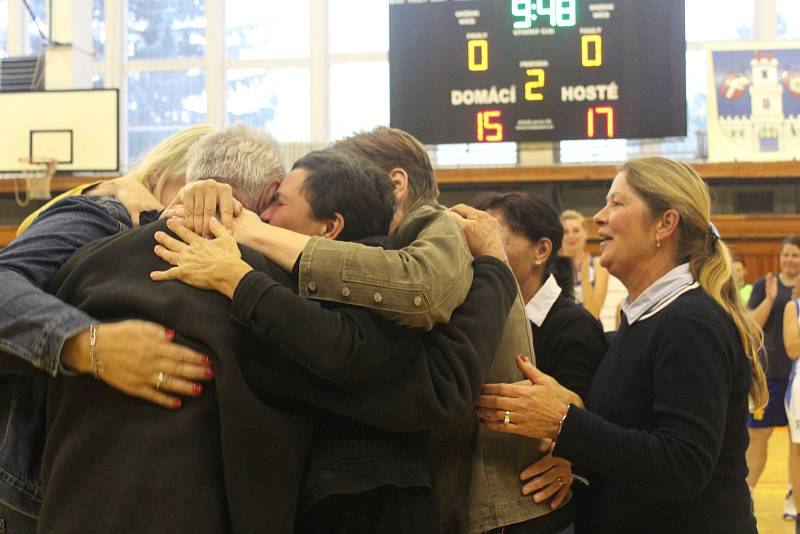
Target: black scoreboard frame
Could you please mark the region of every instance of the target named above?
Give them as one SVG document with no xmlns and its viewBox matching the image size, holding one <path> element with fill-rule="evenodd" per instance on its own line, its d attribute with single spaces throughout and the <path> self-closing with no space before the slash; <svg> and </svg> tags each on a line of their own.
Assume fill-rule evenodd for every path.
<svg viewBox="0 0 800 534">
<path fill-rule="evenodd" d="M 618 0 L 606 2 L 582 0 L 390 0 L 390 125 L 409 131 L 426 144 L 511 141 L 552 141 L 574 139 L 655 138 L 686 135 L 685 9 L 683 0 Z M 569 21 L 574 15 L 574 26 L 558 26 Z M 520 16 L 528 7 L 531 16 Z M 538 15 L 536 9 L 541 8 L 546 15 Z"/>
</svg>

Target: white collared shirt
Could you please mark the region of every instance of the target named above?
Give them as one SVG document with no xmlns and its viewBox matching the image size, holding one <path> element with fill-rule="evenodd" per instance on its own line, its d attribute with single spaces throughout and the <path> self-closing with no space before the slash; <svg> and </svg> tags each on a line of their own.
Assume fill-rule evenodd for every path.
<svg viewBox="0 0 800 534">
<path fill-rule="evenodd" d="M 525 306 L 526 314 L 530 321 L 540 328 L 550 310 L 562 291 L 562 290 L 551 273 L 545 282 L 531 299 Z"/>
<path fill-rule="evenodd" d="M 629 325 L 654 315 L 682 294 L 699 286 L 695 281 L 690 270 L 689 263 L 684 263 L 674 268 L 660 278 L 645 290 L 635 301 L 630 302 L 628 297 L 621 309 L 625 314 Z"/>
</svg>

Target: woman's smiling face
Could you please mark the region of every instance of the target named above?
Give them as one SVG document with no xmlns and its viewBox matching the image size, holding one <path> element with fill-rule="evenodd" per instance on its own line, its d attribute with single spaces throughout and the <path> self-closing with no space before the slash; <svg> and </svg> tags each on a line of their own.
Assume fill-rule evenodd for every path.
<svg viewBox="0 0 800 534">
<path fill-rule="evenodd" d="M 600 263 L 613 275 L 624 282 L 640 277 L 639 269 L 646 269 L 646 261 L 654 255 L 656 246 L 656 230 L 657 224 L 644 201 L 628 184 L 623 173 L 616 175 L 608 194 L 606 205 L 594 217 L 601 243 Z"/>
</svg>

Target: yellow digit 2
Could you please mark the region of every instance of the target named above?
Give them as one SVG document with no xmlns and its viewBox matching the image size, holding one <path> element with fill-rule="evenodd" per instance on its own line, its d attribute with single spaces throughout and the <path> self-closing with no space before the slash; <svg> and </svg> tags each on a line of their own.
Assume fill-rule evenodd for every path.
<svg viewBox="0 0 800 534">
<path fill-rule="evenodd" d="M 541 68 L 534 68 L 532 69 L 527 69 L 525 73 L 529 76 L 534 77 L 534 79 L 525 83 L 525 99 L 531 101 L 539 101 L 544 99 L 543 94 L 536 92 L 536 90 L 545 86 L 545 71 Z"/>
<path fill-rule="evenodd" d="M 596 67 L 602 65 L 602 37 L 598 34 L 590 34 L 581 36 L 582 65 L 586 67 Z M 590 54 L 590 44 L 593 45 L 593 53 Z"/>
<path fill-rule="evenodd" d="M 470 71 L 487 71 L 489 67 L 488 46 L 488 41 L 484 39 L 480 39 L 476 40 L 468 40 L 468 67 Z M 476 56 L 480 56 L 479 60 Z"/>
</svg>

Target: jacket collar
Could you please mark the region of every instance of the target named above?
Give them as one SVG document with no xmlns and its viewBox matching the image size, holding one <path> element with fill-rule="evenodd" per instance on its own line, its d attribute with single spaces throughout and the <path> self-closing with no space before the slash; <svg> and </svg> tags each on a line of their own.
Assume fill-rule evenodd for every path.
<svg viewBox="0 0 800 534">
<path fill-rule="evenodd" d="M 525 306 L 526 314 L 529 320 L 540 328 L 550 310 L 562 292 L 561 288 L 557 283 L 553 275 L 551 273 L 545 282 Z"/>
<path fill-rule="evenodd" d="M 660 278 L 645 290 L 635 301 L 631 302 L 627 297 L 621 311 L 626 315 L 628 324 L 632 324 L 639 320 L 643 320 L 656 314 L 683 293 L 698 286 L 691 273 L 688 262 L 674 268 Z"/>
</svg>

